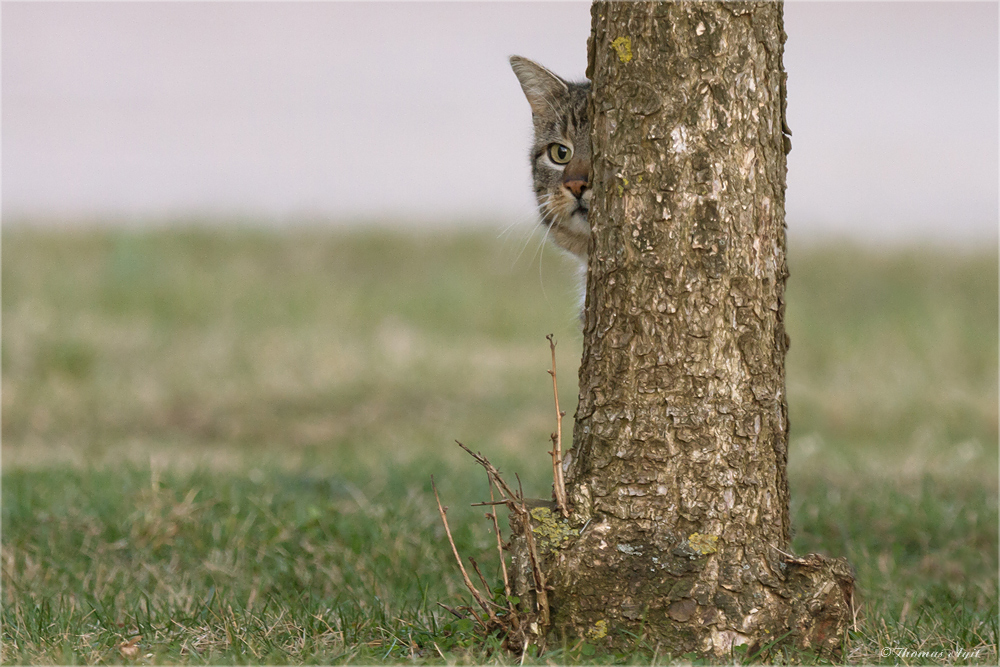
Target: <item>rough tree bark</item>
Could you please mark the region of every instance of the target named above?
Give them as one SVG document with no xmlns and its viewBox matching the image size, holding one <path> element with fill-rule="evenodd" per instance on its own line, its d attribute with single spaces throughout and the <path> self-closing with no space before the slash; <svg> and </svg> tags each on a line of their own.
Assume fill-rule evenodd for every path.
<svg viewBox="0 0 1000 667">
<path fill-rule="evenodd" d="M 640 636 L 663 652 L 727 655 L 734 645 L 762 646 L 774 641 L 816 651 L 838 653 L 851 618 L 853 581 L 847 561 L 791 557 L 787 461 L 788 429 L 784 361 L 789 342 L 783 325 L 786 276 L 784 214 L 786 156 L 782 5 L 767 3 L 594 3 L 588 74 L 592 81 L 593 171 L 592 231 L 579 400 L 567 484 L 572 514 L 566 523 L 548 513 L 536 516 L 551 607 L 550 638 L 583 638 L 600 645 L 624 647 Z M 518 595 L 533 602 L 531 582 L 514 536 Z"/>
</svg>

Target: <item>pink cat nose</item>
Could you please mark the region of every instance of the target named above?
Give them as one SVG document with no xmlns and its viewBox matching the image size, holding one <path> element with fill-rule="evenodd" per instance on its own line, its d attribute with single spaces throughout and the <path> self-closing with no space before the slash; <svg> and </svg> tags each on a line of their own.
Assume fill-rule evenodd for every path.
<svg viewBox="0 0 1000 667">
<path fill-rule="evenodd" d="M 566 181 L 562 184 L 577 198 L 581 197 L 588 187 L 588 182 L 584 180 L 575 179 L 573 180 Z"/>
</svg>

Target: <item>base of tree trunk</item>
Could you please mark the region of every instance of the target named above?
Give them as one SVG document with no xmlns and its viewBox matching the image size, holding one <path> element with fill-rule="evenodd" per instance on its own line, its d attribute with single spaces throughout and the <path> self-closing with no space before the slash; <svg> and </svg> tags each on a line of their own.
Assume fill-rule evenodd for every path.
<svg viewBox="0 0 1000 667">
<path fill-rule="evenodd" d="M 581 640 L 607 650 L 634 649 L 640 642 L 676 657 L 690 652 L 718 657 L 729 657 L 736 646 L 746 646 L 751 654 L 789 647 L 831 657 L 841 656 L 848 629 L 855 620 L 854 577 L 846 558 L 829 559 L 814 553 L 800 559 L 769 547 L 770 555 L 747 554 L 740 565 L 725 560 L 717 538 L 695 534 L 671 543 L 655 544 L 640 524 L 611 519 L 577 529 L 554 513 L 554 504 L 534 501 L 532 532 L 545 580 L 548 626 L 539 625 L 539 603 L 522 523 L 511 521 L 512 585 L 538 643 L 573 645 Z"/>
</svg>

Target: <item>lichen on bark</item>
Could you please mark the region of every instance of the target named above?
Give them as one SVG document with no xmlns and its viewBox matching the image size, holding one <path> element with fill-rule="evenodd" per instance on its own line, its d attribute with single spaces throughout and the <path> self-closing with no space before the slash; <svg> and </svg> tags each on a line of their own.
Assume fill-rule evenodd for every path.
<svg viewBox="0 0 1000 667">
<path fill-rule="evenodd" d="M 593 83 L 591 105 L 593 165 L 592 234 L 574 451 L 567 478 L 573 534 L 546 558 L 552 634 L 617 646 L 643 635 L 669 653 L 727 654 L 735 644 L 760 646 L 779 638 L 816 651 L 837 651 L 845 633 L 853 586 L 847 562 L 791 558 L 787 465 L 788 420 L 784 368 L 788 339 L 784 328 L 785 248 L 784 203 L 786 161 L 782 7 L 772 3 L 598 3 L 593 4 L 588 74 Z"/>
</svg>

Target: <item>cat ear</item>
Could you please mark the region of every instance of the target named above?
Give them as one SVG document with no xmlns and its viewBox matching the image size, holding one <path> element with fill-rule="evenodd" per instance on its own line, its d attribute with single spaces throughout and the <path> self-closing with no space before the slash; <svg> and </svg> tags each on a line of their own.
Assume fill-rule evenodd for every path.
<svg viewBox="0 0 1000 667">
<path fill-rule="evenodd" d="M 528 59 L 518 56 L 511 56 L 509 60 L 512 68 L 532 109 L 533 114 L 541 115 L 552 109 L 554 99 L 567 93 L 569 89 L 567 84 L 561 78 L 542 66 Z"/>
</svg>

